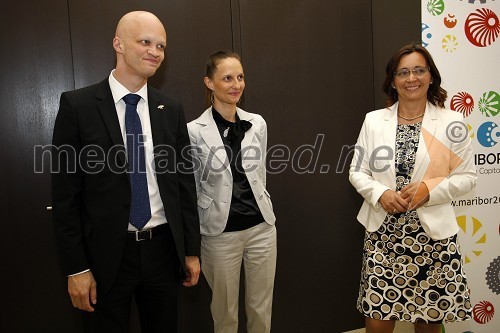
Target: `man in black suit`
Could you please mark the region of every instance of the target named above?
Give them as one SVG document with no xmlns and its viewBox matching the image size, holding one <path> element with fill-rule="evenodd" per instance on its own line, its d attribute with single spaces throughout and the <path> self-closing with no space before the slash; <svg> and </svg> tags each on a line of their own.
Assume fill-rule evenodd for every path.
<svg viewBox="0 0 500 333">
<path fill-rule="evenodd" d="M 147 79 L 154 74 L 163 61 L 166 42 L 166 32 L 160 20 L 151 13 L 139 11 L 126 14 L 118 23 L 113 43 L 117 59 L 116 67 L 104 81 L 94 85 L 62 94 L 53 134 L 53 164 L 58 170 L 52 174 L 53 215 L 57 240 L 61 255 L 63 268 L 68 277 L 68 289 L 73 306 L 88 312 L 91 332 L 128 332 L 131 298 L 135 297 L 139 312 L 142 332 L 175 332 L 177 323 L 177 297 L 181 282 L 188 287 L 197 284 L 199 273 L 200 230 L 196 204 L 196 193 L 191 160 L 185 152 L 190 146 L 183 110 L 179 103 L 147 85 Z"/>
</svg>

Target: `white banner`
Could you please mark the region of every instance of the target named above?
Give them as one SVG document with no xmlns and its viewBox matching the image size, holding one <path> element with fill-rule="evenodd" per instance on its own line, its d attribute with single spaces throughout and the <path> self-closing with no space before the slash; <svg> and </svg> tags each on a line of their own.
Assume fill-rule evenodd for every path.
<svg viewBox="0 0 500 333">
<path fill-rule="evenodd" d="M 478 184 L 475 191 L 453 202 L 460 228 L 460 241 L 472 300 L 474 320 L 461 323 L 445 324 L 443 330 L 447 333 L 500 333 L 500 126 L 500 0 L 422 0 L 422 42 L 432 54 L 443 80 L 443 87 L 448 93 L 446 107 L 464 114 L 473 143 L 476 167 L 478 174 Z"/>
</svg>

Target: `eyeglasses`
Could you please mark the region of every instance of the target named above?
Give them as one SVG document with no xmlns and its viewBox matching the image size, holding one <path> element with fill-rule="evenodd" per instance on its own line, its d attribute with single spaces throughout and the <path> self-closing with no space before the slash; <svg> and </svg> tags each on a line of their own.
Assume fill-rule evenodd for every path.
<svg viewBox="0 0 500 333">
<path fill-rule="evenodd" d="M 410 76 L 410 73 L 413 73 L 413 75 L 418 77 L 422 76 L 427 73 L 431 69 L 428 67 L 415 67 L 414 69 L 410 69 L 404 68 L 394 72 L 394 75 L 401 78 L 406 78 Z"/>
</svg>

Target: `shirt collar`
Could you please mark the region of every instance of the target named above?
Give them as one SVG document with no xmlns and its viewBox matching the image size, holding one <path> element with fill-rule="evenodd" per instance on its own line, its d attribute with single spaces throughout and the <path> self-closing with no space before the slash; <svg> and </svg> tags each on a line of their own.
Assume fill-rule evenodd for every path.
<svg viewBox="0 0 500 333">
<path fill-rule="evenodd" d="M 132 93 L 124 86 L 119 82 L 116 79 L 113 74 L 115 70 L 113 69 L 110 74 L 108 80 L 111 91 L 113 98 L 115 104 L 119 102 L 122 98 L 128 94 Z M 147 83 L 136 92 L 132 92 L 135 94 L 139 95 L 146 103 L 148 102 L 147 95 Z"/>
</svg>

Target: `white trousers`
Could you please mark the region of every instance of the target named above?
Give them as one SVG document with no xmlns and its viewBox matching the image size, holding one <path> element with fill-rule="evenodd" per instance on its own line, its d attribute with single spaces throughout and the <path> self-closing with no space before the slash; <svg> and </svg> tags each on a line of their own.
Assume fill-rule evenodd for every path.
<svg viewBox="0 0 500 333">
<path fill-rule="evenodd" d="M 240 275 L 242 261 L 245 272 L 245 304 L 247 320 L 247 333 L 270 333 L 271 325 L 272 303 L 275 273 L 276 269 L 277 245 L 276 228 L 264 222 L 258 225 L 243 231 L 226 232 L 214 237 L 202 236 L 201 255 L 203 273 L 212 291 L 211 311 L 214 322 L 215 333 L 236 333 L 238 329 L 238 306 Z"/>
</svg>

